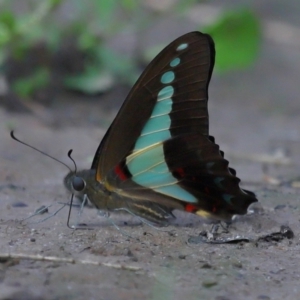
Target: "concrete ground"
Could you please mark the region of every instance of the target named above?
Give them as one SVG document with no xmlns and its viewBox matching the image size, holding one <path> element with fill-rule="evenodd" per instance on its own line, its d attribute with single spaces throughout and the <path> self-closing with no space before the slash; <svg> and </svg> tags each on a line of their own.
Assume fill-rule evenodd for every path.
<svg viewBox="0 0 300 300">
<path fill-rule="evenodd" d="M 55 216 L 41 223 L 36 222 L 60 208 L 59 202 L 68 202 L 69 196 L 61 182 L 68 171 L 65 167 L 12 140 L 9 135 L 10 128 L 14 128 L 18 137 L 71 165 L 66 154 L 69 149 L 74 149 L 74 156 L 79 168 L 88 168 L 101 138 L 105 132 L 105 125 L 101 127 L 89 121 L 99 117 L 99 123 L 108 124 L 118 109 L 117 104 L 107 104 L 111 99 L 95 101 L 80 101 L 75 97 L 72 102 L 62 99 L 60 104 L 42 112 L 39 116 L 13 113 L 0 109 L 0 206 L 0 300 L 9 299 L 196 299 L 235 300 L 300 299 L 300 244 L 299 191 L 300 125 L 299 85 L 300 71 L 300 6 L 296 0 L 279 1 L 242 1 L 251 4 L 262 17 L 264 33 L 260 57 L 251 69 L 214 77 L 210 86 L 209 110 L 210 114 L 210 131 L 243 181 L 243 185 L 257 193 L 261 207 L 257 206 L 254 213 L 236 219 L 230 228 L 230 233 L 221 236 L 241 236 L 246 238 L 239 243 L 213 244 L 202 243 L 198 238 L 200 231 L 209 229 L 210 225 L 202 224 L 198 218 L 187 214 L 179 214 L 177 223 L 159 231 L 125 215 L 111 217 L 132 239 L 114 228 L 105 218 L 97 216 L 96 210 L 85 208 L 80 222 L 93 226 L 92 230 L 71 230 L 66 227 L 67 207 Z M 24 220 L 42 205 L 51 205 L 49 213 Z M 44 121 L 62 117 L 62 110 L 65 118 L 58 127 Z M 288 226 L 295 235 L 282 233 L 282 226 Z M 231 1 L 214 1 L 229 7 Z M 73 211 L 72 223 L 76 222 L 76 207 Z M 67 119 L 78 120 L 75 124 Z"/>
</svg>

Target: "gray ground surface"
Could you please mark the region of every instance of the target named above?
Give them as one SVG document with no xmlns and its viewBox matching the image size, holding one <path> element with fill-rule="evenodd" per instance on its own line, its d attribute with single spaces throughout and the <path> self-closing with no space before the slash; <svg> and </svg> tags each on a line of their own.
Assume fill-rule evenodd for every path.
<svg viewBox="0 0 300 300">
<path fill-rule="evenodd" d="M 99 119 L 109 122 L 115 111 L 103 112 L 102 103 L 74 101 L 72 107 L 57 107 L 68 116 L 84 112 L 77 126 L 67 124 L 56 128 L 31 115 L 15 115 L 0 109 L 1 128 L 0 161 L 0 299 L 213 299 L 218 300 L 233 299 L 300 299 L 300 286 L 299 202 L 300 192 L 295 186 L 299 171 L 300 143 L 299 98 L 300 55 L 297 34 L 287 39 L 276 39 L 266 29 L 260 59 L 250 70 L 213 78 L 210 88 L 210 130 L 246 186 L 256 192 L 264 211 L 239 218 L 230 227 L 230 236 L 240 235 L 250 238 L 250 242 L 216 245 L 201 243 L 192 243 L 201 231 L 210 228 L 189 214 L 179 215 L 177 224 L 158 230 L 142 224 L 128 216 L 112 216 L 116 223 L 134 238 L 128 238 L 109 224 L 105 219 L 98 217 L 95 210 L 85 209 L 80 221 L 94 226 L 93 230 L 71 230 L 66 227 L 67 208 L 63 209 L 58 215 L 42 223 L 31 223 L 45 215 L 20 222 L 42 205 L 54 204 L 48 210 L 53 213 L 59 206 L 56 202 L 67 202 L 69 197 L 62 184 L 66 168 L 11 140 L 9 136 L 9 129 L 12 125 L 20 138 L 67 162 L 66 153 L 70 148 L 74 149 L 74 157 L 81 169 L 88 167 L 105 129 L 83 122 L 99 115 Z M 300 25 L 298 1 L 287 1 L 281 6 L 282 1 L 265 1 L 263 5 L 256 4 L 258 12 L 265 16 L 264 20 L 280 22 L 278 36 L 286 36 Z M 294 238 L 278 240 L 272 234 L 279 232 L 282 225 L 288 225 L 294 233 Z M 55 110 L 46 113 L 48 118 L 55 117 Z M 283 154 L 276 160 L 271 154 L 275 152 Z M 49 261 L 37 261 L 41 256 L 48 257 Z M 9 252 L 15 259 L 5 259 Z M 295 26 L 286 31 L 286 24 Z M 18 254 L 28 258 L 16 258 Z M 72 263 L 62 261 L 69 258 Z"/>
</svg>

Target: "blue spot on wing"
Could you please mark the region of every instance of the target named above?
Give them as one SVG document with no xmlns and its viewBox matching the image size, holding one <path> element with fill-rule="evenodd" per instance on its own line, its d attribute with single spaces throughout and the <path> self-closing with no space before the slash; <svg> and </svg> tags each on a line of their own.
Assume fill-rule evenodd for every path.
<svg viewBox="0 0 300 300">
<path fill-rule="evenodd" d="M 229 203 L 231 203 L 231 199 L 235 196 L 228 194 L 223 194 L 222 196 L 225 201 Z"/>
<path fill-rule="evenodd" d="M 153 168 L 159 165 L 161 167 L 165 160 L 164 159 L 163 148 L 160 146 L 150 148 L 146 150 L 148 151 L 142 151 L 136 155 L 137 154 L 133 154 L 127 158 L 126 163 L 127 167 L 130 171 L 133 177 L 140 173 L 151 168 Z M 166 169 L 157 169 L 161 172 L 163 171 L 161 170 L 168 170 L 168 168 L 164 168 Z"/>
<path fill-rule="evenodd" d="M 169 71 L 165 73 L 164 73 L 161 78 L 161 83 L 165 84 L 169 84 L 170 83 L 175 79 L 175 75 L 173 71 Z"/>
<path fill-rule="evenodd" d="M 168 99 L 172 97 L 174 93 L 174 88 L 171 86 L 167 86 L 163 88 L 159 91 L 157 99 L 158 102 Z"/>
<path fill-rule="evenodd" d="M 174 59 L 170 62 L 170 66 L 173 67 L 177 66 L 177 64 L 178 66 L 180 62 L 180 58 L 176 58 Z"/>
<path fill-rule="evenodd" d="M 176 50 L 179 51 L 186 49 L 188 46 L 188 44 L 186 43 L 182 43 L 184 44 L 179 45 Z"/>
<path fill-rule="evenodd" d="M 141 185 L 145 186 L 150 187 L 155 190 L 157 188 L 161 186 L 169 185 L 177 182 L 175 178 L 169 173 L 158 173 L 148 172 L 148 171 L 133 177 L 133 180 Z"/>
<path fill-rule="evenodd" d="M 167 86 L 162 88 L 158 94 L 157 102 L 153 109 L 152 113 L 149 120 L 147 121 L 142 130 L 141 135 L 137 140 L 134 147 L 134 151 L 139 150 L 152 145 L 156 143 L 162 142 L 172 137 L 169 130 L 171 124 L 171 120 L 169 114 L 171 111 L 173 102 L 171 98 L 174 92 L 173 86 Z"/>
<path fill-rule="evenodd" d="M 174 178 L 167 165 L 165 161 L 163 149 L 163 145 L 159 144 L 144 151 L 142 150 L 139 152 L 134 153 L 127 158 L 126 163 L 128 169 L 132 175 L 131 180 L 142 186 L 149 188 L 155 191 L 175 198 L 187 202 L 196 203 L 197 199 L 191 194 L 182 188 L 177 184 L 178 180 Z"/>
<path fill-rule="evenodd" d="M 192 203 L 196 203 L 198 202 L 196 198 L 191 194 L 179 186 L 175 184 L 176 185 L 165 186 L 156 188 L 155 191 L 159 192 L 166 195 L 179 199 L 186 202 Z"/>
<path fill-rule="evenodd" d="M 151 117 L 152 118 L 162 115 L 169 114 L 171 112 L 172 108 L 173 100 L 169 98 L 170 99 L 165 99 L 165 100 L 160 102 L 156 104 L 152 112 Z"/>
<path fill-rule="evenodd" d="M 220 188 L 223 188 L 222 183 L 221 183 L 224 179 L 224 177 L 217 177 L 214 179 L 214 183 Z"/>
<path fill-rule="evenodd" d="M 170 138 L 171 138 L 171 135 L 169 130 L 162 130 L 164 131 L 157 132 L 147 135 L 139 137 L 134 147 L 134 151 L 142 149 L 157 143 L 161 142 Z"/>
<path fill-rule="evenodd" d="M 141 136 L 148 135 L 149 135 L 152 133 L 153 133 L 164 130 L 169 130 L 171 124 L 171 120 L 169 115 L 168 114 L 166 115 L 158 116 L 154 118 L 150 118 L 146 124 L 145 125 L 141 133 Z"/>
<path fill-rule="evenodd" d="M 211 169 L 214 165 L 216 163 L 212 162 L 210 162 L 206 164 L 207 171 L 210 175 L 211 174 L 213 173 Z"/>
</svg>

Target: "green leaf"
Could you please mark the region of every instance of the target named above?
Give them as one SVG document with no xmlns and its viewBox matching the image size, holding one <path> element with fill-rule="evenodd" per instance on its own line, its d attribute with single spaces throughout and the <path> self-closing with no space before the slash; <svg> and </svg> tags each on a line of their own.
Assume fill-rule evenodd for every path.
<svg viewBox="0 0 300 300">
<path fill-rule="evenodd" d="M 6 56 L 6 51 L 2 48 L 0 46 L 0 71 L 3 67 L 3 66 Z"/>
<path fill-rule="evenodd" d="M 17 42 L 19 43 L 15 43 L 11 50 L 10 54 L 14 59 L 19 60 L 25 59 L 26 56 L 30 50 L 32 46 L 32 45 L 29 40 L 23 39 L 21 39 Z"/>
<path fill-rule="evenodd" d="M 11 39 L 12 36 L 10 31 L 8 29 L 6 25 L 4 24 L 0 24 L 0 47 L 2 47 L 9 43 Z"/>
<path fill-rule="evenodd" d="M 116 21 L 116 11 L 118 7 L 119 1 L 120 0 L 96 0 L 98 1 L 94 1 L 95 8 L 95 12 L 97 15 L 97 22 L 102 30 L 109 30 L 111 27 Z"/>
<path fill-rule="evenodd" d="M 56 26 L 54 24 L 52 28 L 52 26 L 48 28 L 47 32 L 47 36 L 45 37 L 47 40 L 47 46 L 49 50 L 53 52 L 57 50 L 63 41 L 63 36 L 64 38 L 63 32 Z"/>
<path fill-rule="evenodd" d="M 25 98 L 30 96 L 39 89 L 43 88 L 49 85 L 50 77 L 49 71 L 45 68 L 38 68 L 32 75 L 25 78 L 21 78 L 15 81 L 12 85 L 12 89 L 20 96 Z"/>
<path fill-rule="evenodd" d="M 62 2 L 62 0 L 50 0 L 50 5 L 51 3 L 52 8 L 56 8 L 56 6 L 60 5 Z"/>
<path fill-rule="evenodd" d="M 66 87 L 72 90 L 79 91 L 83 93 L 92 95 L 106 91 L 112 87 L 114 83 L 114 78 L 111 72 L 101 69 L 96 66 L 92 66 L 87 68 L 85 72 L 75 76 L 70 76 L 65 78 L 64 83 Z"/>
<path fill-rule="evenodd" d="M 214 24 L 202 29 L 203 31 L 210 34 L 214 38 L 216 49 L 216 70 L 221 72 L 248 67 L 256 58 L 259 50 L 260 40 L 260 27 L 258 19 L 251 10 L 245 9 L 236 11 L 228 12 L 223 16 Z"/>
<path fill-rule="evenodd" d="M 112 49 L 106 48 L 104 46 L 100 46 L 97 50 L 96 54 L 97 56 L 97 61 L 102 65 L 104 69 L 110 70 L 113 74 L 115 74 L 126 83 L 130 84 L 130 85 L 134 83 L 135 82 L 137 78 L 137 74 L 135 70 L 135 65 L 133 57 L 132 59 L 131 59 L 118 54 L 113 51 Z"/>
<path fill-rule="evenodd" d="M 79 35 L 78 40 L 78 46 L 81 51 L 87 51 L 93 49 L 94 49 L 98 46 L 99 42 L 98 38 L 95 35 L 88 31 L 84 31 Z"/>
<path fill-rule="evenodd" d="M 12 12 L 8 11 L 2 11 L 0 14 L 0 24 L 4 25 L 6 26 L 8 30 L 12 31 L 14 30 L 16 21 L 14 16 Z"/>
<path fill-rule="evenodd" d="M 140 3 L 138 0 L 122 0 L 121 3 L 122 7 L 128 11 L 134 12 L 138 7 Z"/>
<path fill-rule="evenodd" d="M 174 9 L 177 13 L 181 13 L 187 10 L 188 9 L 192 9 L 193 5 L 194 5 L 198 2 L 200 1 L 196 0 L 184 0 L 182 1 L 177 1 L 175 7 L 174 5 Z"/>
<path fill-rule="evenodd" d="M 60 4 L 61 0 L 46 0 L 38 2 L 38 3 L 33 11 L 29 14 L 23 15 L 17 19 L 16 28 L 16 32 L 20 35 L 25 35 L 29 33 L 34 30 L 35 31 L 39 31 L 37 30 L 41 29 L 39 25 L 42 23 L 43 19 L 47 17 L 51 12 L 54 9 Z"/>
<path fill-rule="evenodd" d="M 0 47 L 6 46 L 11 40 L 14 34 L 15 26 L 15 19 L 12 13 L 7 11 L 4 11 L 0 13 Z"/>
</svg>

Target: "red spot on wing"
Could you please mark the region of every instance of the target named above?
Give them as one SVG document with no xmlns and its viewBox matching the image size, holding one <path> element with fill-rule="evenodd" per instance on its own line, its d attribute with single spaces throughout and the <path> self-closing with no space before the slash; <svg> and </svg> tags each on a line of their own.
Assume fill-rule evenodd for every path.
<svg viewBox="0 0 300 300">
<path fill-rule="evenodd" d="M 192 213 L 193 213 L 199 209 L 194 205 L 192 204 L 186 204 L 185 207 L 185 211 Z"/>
<path fill-rule="evenodd" d="M 177 169 L 173 171 L 173 175 L 178 178 L 183 178 L 185 176 L 185 172 L 183 168 L 177 168 Z"/>
<path fill-rule="evenodd" d="M 184 172 L 183 168 L 178 168 L 177 171 L 180 176 L 180 177 L 184 177 L 185 175 L 185 170 Z"/>
<path fill-rule="evenodd" d="M 126 180 L 128 178 L 125 173 L 121 166 L 119 165 L 117 165 L 114 170 L 117 176 L 122 180 Z"/>
</svg>

